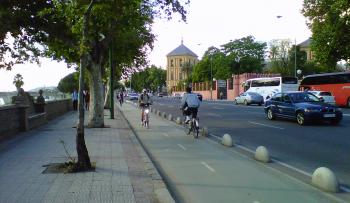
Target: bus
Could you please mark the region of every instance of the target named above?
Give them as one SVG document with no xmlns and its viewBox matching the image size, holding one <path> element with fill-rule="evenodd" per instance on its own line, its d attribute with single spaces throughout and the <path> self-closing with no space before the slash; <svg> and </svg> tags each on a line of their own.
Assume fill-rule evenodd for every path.
<svg viewBox="0 0 350 203">
<path fill-rule="evenodd" d="M 301 81 L 299 89 L 302 90 L 307 90 L 326 91 L 331 92 L 335 99 L 336 105 L 350 107 L 350 72 L 334 72 L 336 73 L 331 73 L 319 74 L 309 75 L 303 78 L 303 80 Z"/>
<path fill-rule="evenodd" d="M 274 94 L 282 92 L 291 91 L 297 91 L 298 89 L 298 79 L 295 77 L 268 77 L 264 78 L 254 78 L 246 80 L 243 84 L 244 90 L 246 92 L 255 92 L 263 96 L 264 100 L 265 101 L 273 96 Z"/>
</svg>

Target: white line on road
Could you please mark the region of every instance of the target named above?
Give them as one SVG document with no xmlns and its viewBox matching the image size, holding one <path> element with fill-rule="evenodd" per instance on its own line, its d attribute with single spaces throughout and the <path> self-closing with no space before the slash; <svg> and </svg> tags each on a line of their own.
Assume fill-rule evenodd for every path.
<svg viewBox="0 0 350 203">
<path fill-rule="evenodd" d="M 215 117 L 222 118 L 222 116 L 214 113 L 206 113 L 207 115 Z"/>
<path fill-rule="evenodd" d="M 176 107 L 173 105 L 168 105 L 167 107 L 172 108 Z"/>
<path fill-rule="evenodd" d="M 186 151 L 186 149 L 183 145 L 179 144 L 177 144 L 179 147 L 185 151 Z"/>
<path fill-rule="evenodd" d="M 214 169 L 206 163 L 205 162 L 201 162 L 202 166 L 203 165 L 209 170 L 214 173 L 215 173 L 215 169 Z"/>
<path fill-rule="evenodd" d="M 350 117 L 350 114 L 343 114 L 343 116 L 347 116 Z"/>
<path fill-rule="evenodd" d="M 267 127 L 279 129 L 284 130 L 284 128 L 274 126 L 265 124 L 259 123 L 248 121 L 248 122 L 252 124 L 259 125 Z"/>
<path fill-rule="evenodd" d="M 225 108 L 219 107 L 212 107 L 215 109 L 219 110 L 223 110 Z"/>
<path fill-rule="evenodd" d="M 170 136 L 166 133 L 163 133 L 163 136 L 168 137 Z"/>
</svg>

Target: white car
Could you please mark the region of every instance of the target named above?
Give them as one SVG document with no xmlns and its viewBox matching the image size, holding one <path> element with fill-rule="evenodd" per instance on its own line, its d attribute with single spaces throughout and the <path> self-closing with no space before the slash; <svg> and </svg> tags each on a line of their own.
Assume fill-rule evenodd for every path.
<svg viewBox="0 0 350 203">
<path fill-rule="evenodd" d="M 333 104 L 331 105 L 336 105 L 334 96 L 333 96 L 331 92 L 325 91 L 307 91 L 313 94 L 318 97 L 318 98 L 322 100 L 326 103 Z"/>
</svg>

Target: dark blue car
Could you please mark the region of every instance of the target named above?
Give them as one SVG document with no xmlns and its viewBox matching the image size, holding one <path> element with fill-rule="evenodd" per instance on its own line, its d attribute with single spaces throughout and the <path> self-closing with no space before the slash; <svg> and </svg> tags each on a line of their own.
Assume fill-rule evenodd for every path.
<svg viewBox="0 0 350 203">
<path fill-rule="evenodd" d="M 312 94 L 307 92 L 290 92 L 286 93 L 279 93 L 275 94 L 272 98 L 266 101 L 264 109 L 268 119 L 271 120 L 275 119 L 276 117 L 292 119 L 296 119 L 299 125 L 304 125 L 311 122 L 318 121 L 328 121 L 334 124 L 338 124 L 341 120 L 343 116 L 340 108 L 333 105 L 322 102 L 319 98 Z"/>
</svg>

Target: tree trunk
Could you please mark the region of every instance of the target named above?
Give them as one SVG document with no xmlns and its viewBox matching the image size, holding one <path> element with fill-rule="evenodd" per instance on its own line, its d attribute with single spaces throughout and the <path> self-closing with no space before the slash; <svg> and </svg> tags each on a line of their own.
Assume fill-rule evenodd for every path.
<svg viewBox="0 0 350 203">
<path fill-rule="evenodd" d="M 92 168 L 84 137 L 84 103 L 83 99 L 84 73 L 87 66 L 87 60 L 86 53 L 82 53 L 80 57 L 80 64 L 79 87 L 79 97 L 78 101 L 79 111 L 79 117 L 77 129 L 76 142 L 76 148 L 78 157 L 78 161 L 76 167 L 78 171 L 82 171 L 89 170 Z M 87 29 L 88 20 L 92 7 L 94 0 L 92 0 L 88 8 L 83 17 L 83 33 L 82 31 L 83 37 L 82 42 L 85 46 L 86 41 Z"/>
<path fill-rule="evenodd" d="M 93 128 L 97 128 L 104 127 L 104 108 L 103 91 L 103 87 L 101 71 L 101 65 L 95 63 L 91 61 L 91 66 L 90 73 L 92 77 L 91 78 L 91 102 L 88 122 L 88 126 Z"/>
</svg>

